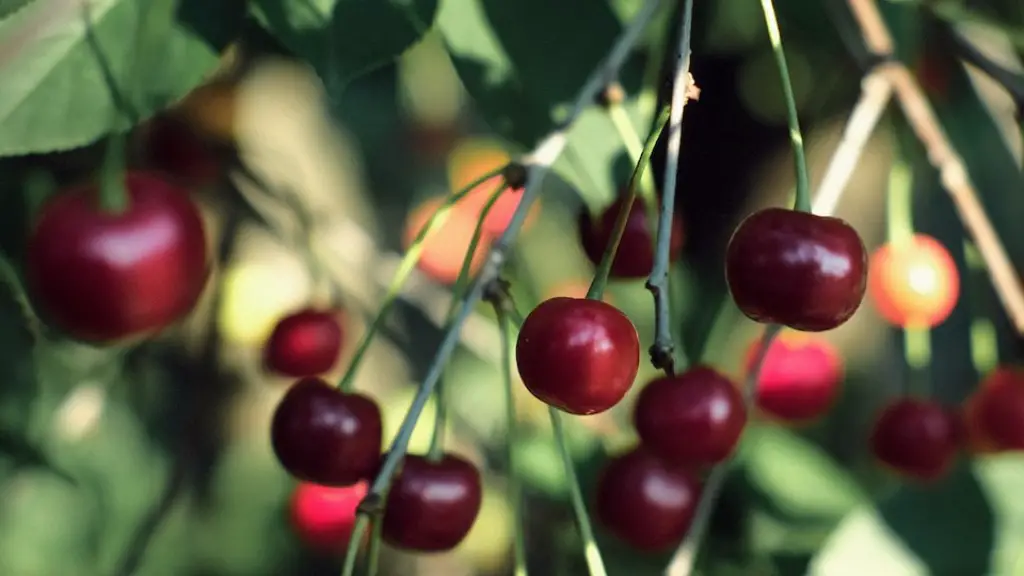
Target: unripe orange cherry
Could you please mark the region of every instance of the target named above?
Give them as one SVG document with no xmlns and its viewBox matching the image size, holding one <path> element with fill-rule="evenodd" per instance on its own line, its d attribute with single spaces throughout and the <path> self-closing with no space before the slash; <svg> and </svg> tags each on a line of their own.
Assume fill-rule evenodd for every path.
<svg viewBox="0 0 1024 576">
<path fill-rule="evenodd" d="M 931 328 L 945 321 L 955 307 L 959 295 L 960 280 L 956 265 L 948 250 L 932 236 L 916 234 L 904 244 L 887 243 L 876 250 L 872 256 L 869 268 L 868 293 L 878 313 L 888 322 L 898 327 Z"/>
</svg>

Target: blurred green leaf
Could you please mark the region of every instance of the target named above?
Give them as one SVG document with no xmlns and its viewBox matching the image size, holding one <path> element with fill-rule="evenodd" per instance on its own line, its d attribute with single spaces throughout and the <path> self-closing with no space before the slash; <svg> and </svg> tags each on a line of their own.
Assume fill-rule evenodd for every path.
<svg viewBox="0 0 1024 576">
<path fill-rule="evenodd" d="M 1018 501 L 1019 487 L 1024 479 L 1024 459 L 1018 456 L 989 459 L 960 466 L 946 478 L 934 485 L 903 485 L 895 493 L 879 502 L 875 509 L 864 505 L 847 517 L 815 560 L 813 574 L 856 574 L 917 575 L 955 576 L 964 574 L 1015 573 L 1002 571 L 989 572 L 996 543 L 1010 547 L 995 555 L 1007 568 L 1018 559 L 1024 521 L 1024 510 Z M 844 572 L 839 566 L 849 566 Z"/>
<path fill-rule="evenodd" d="M 624 26 L 619 16 L 606 3 L 587 0 L 565 0 L 555 3 L 539 0 L 523 0 L 511 3 L 501 0 L 449 0 L 441 6 L 438 23 L 457 71 L 480 112 L 495 131 L 524 148 L 531 148 L 566 116 L 580 87 L 605 56 Z M 556 165 L 559 174 L 574 185 L 588 203 L 610 200 L 618 188 L 626 182 L 632 167 L 619 137 L 603 111 L 588 110 L 578 120 L 571 134 L 569 148 Z M 624 68 L 620 80 L 629 95 L 626 105 L 642 141 L 653 119 L 641 116 L 637 103 L 640 81 L 644 73 L 643 58 L 633 57 Z"/>
<path fill-rule="evenodd" d="M 33 2 L 35 0 L 0 0 L 0 20 L 7 18 L 15 12 Z"/>
<path fill-rule="evenodd" d="M 789 518 L 824 521 L 839 519 L 865 500 L 865 496 L 849 474 L 835 462 L 820 448 L 790 431 L 774 426 L 748 426 L 738 455 L 741 471 L 754 490 L 766 498 L 773 509 Z"/>
<path fill-rule="evenodd" d="M 359 0 L 255 0 L 251 4 L 255 16 L 281 43 L 310 63 L 327 84 L 330 93 L 341 89 L 357 77 L 392 61 L 408 49 L 431 28 L 437 8 L 437 0 L 385 0 L 370 2 Z"/>
<path fill-rule="evenodd" d="M 3 353 L 0 358 L 0 422 L 8 434 L 16 436 L 27 431 L 30 424 L 32 402 L 38 390 L 38 382 L 35 367 L 35 353 L 33 337 L 28 328 L 26 320 L 26 311 L 16 296 L 16 289 L 6 281 L 0 283 L 0 349 Z M 15 277 L 7 281 L 18 281 Z"/>
<path fill-rule="evenodd" d="M 78 4 L 57 10 L 48 2 L 34 2 L 0 22 L 0 83 L 4 88 L 0 93 L 0 156 L 71 149 L 90 143 L 108 132 L 117 111 L 101 65 L 93 48 Z M 154 0 L 142 40 L 136 47 L 135 36 L 140 8 L 149 4 L 130 0 L 107 0 L 90 3 L 91 33 L 104 52 L 103 59 L 121 91 L 132 90 L 131 101 L 140 117 L 147 117 L 178 99 L 199 83 L 218 62 L 218 53 L 191 29 L 174 16 L 179 4 L 174 0 Z M 211 21 L 232 15 L 230 1 L 208 4 L 205 19 Z M 137 61 L 141 78 L 130 78 Z"/>
</svg>

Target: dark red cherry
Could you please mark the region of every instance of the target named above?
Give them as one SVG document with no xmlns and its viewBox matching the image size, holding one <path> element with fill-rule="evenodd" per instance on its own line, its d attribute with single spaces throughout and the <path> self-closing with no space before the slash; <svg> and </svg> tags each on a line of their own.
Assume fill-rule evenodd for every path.
<svg viewBox="0 0 1024 576">
<path fill-rule="evenodd" d="M 335 364 L 340 356 L 343 336 L 337 311 L 305 309 L 290 314 L 279 321 L 272 332 L 264 349 L 264 364 L 269 371 L 285 376 L 296 377 L 315 376 L 328 372 Z"/>
<path fill-rule="evenodd" d="M 124 178 L 130 205 L 120 214 L 101 210 L 97 185 L 90 184 L 75 188 L 54 197 L 44 205 L 28 243 L 27 256 L 27 279 L 35 300 L 49 321 L 73 338 L 93 342 L 109 342 L 153 333 L 177 321 L 190 312 L 204 289 L 208 275 L 207 245 L 203 220 L 187 193 L 154 174 L 133 171 Z"/>
<path fill-rule="evenodd" d="M 167 114 L 155 117 L 141 128 L 143 154 L 146 164 L 153 169 L 162 172 L 170 179 L 184 186 L 195 187 L 210 185 L 218 180 L 224 169 L 223 153 L 210 142 L 205 139 L 183 119 L 173 115 Z"/>
<path fill-rule="evenodd" d="M 713 465 L 727 458 L 732 452 L 741 437 L 747 418 L 744 401 L 737 387 L 727 378 L 710 367 L 698 365 L 674 377 L 664 377 L 653 380 L 640 391 L 634 410 L 634 424 L 642 443 L 655 454 L 672 465 L 696 466 Z"/>
<path fill-rule="evenodd" d="M 825 331 L 838 327 L 849 319 L 859 307 L 865 294 L 868 268 L 866 250 L 860 237 L 850 225 L 841 219 L 778 208 L 768 208 L 748 216 L 737 228 L 729 241 L 726 257 L 726 277 L 732 296 L 740 310 L 748 317 L 758 322 L 781 324 L 802 331 Z"/>
<path fill-rule="evenodd" d="M 418 552 L 437 552 L 451 550 L 464 539 L 474 524 L 482 504 L 482 485 L 480 473 L 474 465 L 457 455 L 446 454 L 438 461 L 434 462 L 423 456 L 407 455 L 401 469 L 388 493 L 382 528 L 383 541 L 395 547 Z"/>
<path fill-rule="evenodd" d="M 642 551 L 658 552 L 678 545 L 689 529 L 701 491 L 700 483 L 691 473 L 681 468 L 670 467 L 642 447 L 637 448 L 611 459 L 605 466 L 598 479 L 595 496 L 595 514 L 599 524 L 625 543 Z"/>
<path fill-rule="evenodd" d="M 359 504 L 368 491 L 368 482 L 364 481 L 350 486 L 340 487 L 333 487 L 300 481 L 291 498 L 290 515 L 293 528 L 306 544 L 314 549 L 329 552 L 343 551 L 351 537 Z"/>
<path fill-rule="evenodd" d="M 635 326 L 621 311 L 602 301 L 562 297 L 556 297 L 543 302 L 527 315 L 519 334 L 516 349 L 518 371 L 527 389 L 545 403 L 572 414 L 594 414 L 607 410 L 619 402 L 630 388 L 638 372 L 640 347 Z"/>
<path fill-rule="evenodd" d="M 614 278 L 643 278 L 649 275 L 653 266 L 654 254 L 653 240 L 644 201 L 641 197 L 637 196 L 632 203 L 626 225 L 615 256 L 612 261 L 610 276 Z M 580 224 L 581 243 L 587 256 L 595 266 L 599 265 L 610 242 L 618 215 L 626 200 L 626 196 L 621 196 L 605 209 L 597 219 L 592 218 L 589 212 L 585 208 L 580 215 Z M 678 215 L 673 215 L 670 242 L 670 260 L 677 260 L 681 254 L 684 240 L 682 222 Z"/>
<path fill-rule="evenodd" d="M 284 468 L 297 479 L 329 486 L 346 486 L 372 477 L 379 467 L 382 439 L 381 413 L 376 403 L 368 397 L 355 393 L 345 393 L 317 378 L 303 378 L 290 388 L 276 409 L 271 424 L 271 439 L 274 452 Z"/>
<path fill-rule="evenodd" d="M 944 476 L 953 464 L 957 455 L 961 429 L 953 413 L 935 401 L 908 397 L 895 400 L 882 410 L 875 423 L 870 436 L 870 447 L 875 457 L 885 466 L 903 475 L 923 480 L 933 480 Z"/>
<path fill-rule="evenodd" d="M 969 420 L 968 424 L 996 451 L 1024 451 L 1024 369 L 1012 366 L 1000 366 L 984 379 L 970 400 L 966 416 Z"/>
</svg>

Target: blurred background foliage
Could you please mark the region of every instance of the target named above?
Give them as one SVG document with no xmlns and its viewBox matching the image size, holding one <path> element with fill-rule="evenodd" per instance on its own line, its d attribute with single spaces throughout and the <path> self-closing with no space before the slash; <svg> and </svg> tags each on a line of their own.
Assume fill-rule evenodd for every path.
<svg viewBox="0 0 1024 576">
<path fill-rule="evenodd" d="M 412 20 L 392 2 L 276 1 L 245 3 L 182 3 L 172 33 L 183 44 L 159 76 L 185 66 L 173 89 L 154 82 L 146 117 L 183 95 L 202 77 L 207 83 L 174 110 L 201 133 L 236 153 L 244 168 L 231 164 L 216 182 L 196 190 L 220 257 L 205 300 L 184 324 L 152 340 L 119 350 L 94 349 L 36 329 L 10 290 L 0 295 L 0 495 L 0 573 L 9 576 L 112 574 L 230 576 L 337 574 L 340 550 L 312 550 L 295 532 L 290 510 L 295 483 L 279 468 L 269 448 L 268 419 L 288 383 L 263 374 L 259 349 L 278 318 L 304 304 L 339 300 L 345 311 L 346 349 L 351 353 L 394 270 L 419 208 L 530 147 L 560 120 L 575 92 L 640 2 L 417 0 Z M 712 525 L 700 572 L 707 575 L 1024 575 L 1024 459 L 1011 455 L 972 458 L 935 487 L 901 485 L 875 467 L 866 451 L 867 429 L 878 406 L 913 382 L 945 402 L 959 403 L 997 363 L 1021 363 L 1024 347 L 1011 328 L 923 151 L 896 117 L 885 119 L 868 146 L 837 213 L 858 227 L 870 250 L 885 240 L 885 195 L 894 163 L 910 167 L 915 227 L 938 238 L 952 251 L 963 281 L 963 296 L 949 319 L 931 332 L 930 369 L 913 379 L 904 364 L 901 332 L 885 325 L 867 302 L 849 324 L 822 336 L 845 364 L 842 398 L 828 418 L 800 428 L 784 428 L 760 416 L 750 425 Z M 744 353 L 759 331 L 728 304 L 721 264 L 725 243 L 738 220 L 755 208 L 786 201 L 793 186 L 782 93 L 757 2 L 722 0 L 695 7 L 693 73 L 702 95 L 686 112 L 678 205 L 686 230 L 686 257 L 672 269 L 673 318 L 686 353 L 742 378 Z M 882 2 L 902 58 L 918 75 L 959 151 L 1018 270 L 1024 265 L 1021 140 L 1009 96 L 977 71 L 956 64 L 949 38 L 951 24 L 1019 68 L 1024 44 L 1024 6 L 1015 0 Z M 451 445 L 486 470 L 485 506 L 469 538 L 453 553 L 421 558 L 385 549 L 387 574 L 506 574 L 510 564 L 511 515 L 497 466 L 504 442 L 499 343 L 492 315 L 483 305 L 464 330 L 464 343 L 444 373 L 451 393 Z M 612 125 L 596 107 L 583 115 L 535 213 L 514 250 L 507 274 L 523 312 L 552 294 L 582 294 L 594 270 L 577 244 L 577 214 L 609 203 L 633 167 Z M 62 130 L 92 89 L 67 99 L 67 73 L 49 70 L 22 92 L 38 107 L 19 109 L 0 95 L 1 149 L 33 153 L 3 159 L 0 242 L 18 269 L 32 212 L 55 186 L 75 182 L 97 169 L 104 115 Z M 844 2 L 778 1 L 794 88 L 807 135 L 812 181 L 818 182 L 870 64 Z M 392 438 L 439 341 L 450 281 L 475 222 L 453 219 L 430 250 L 355 384 L 383 405 L 387 439 Z M 526 438 L 516 448 L 526 488 L 530 568 L 538 574 L 581 574 L 583 568 L 560 463 L 543 405 L 517 389 Z M 644 133 L 659 100 L 675 7 L 668 2 L 621 76 L 632 121 Z M 587 491 L 605 457 L 633 443 L 629 398 L 610 414 L 569 419 L 573 450 Z M 633 319 L 646 347 L 654 330 L 651 298 L 640 282 L 610 284 L 606 297 Z M 641 556 L 601 536 L 611 574 L 659 574 L 667 557 Z M 40 0 L 0 1 L 0 47 L 26 26 Z M 110 2 L 103 20 L 109 40 L 135 11 L 128 1 Z M 434 418 L 428 408 L 412 441 L 411 452 L 426 451 Z M 26 70 L 0 52 L 0 92 Z M 60 66 L 83 68 L 84 47 L 75 45 Z M 326 263 L 324 278 L 310 273 L 310 250 Z M 664 152 L 657 150 L 654 173 L 660 178 Z M 639 382 L 655 375 L 644 363 Z"/>
</svg>

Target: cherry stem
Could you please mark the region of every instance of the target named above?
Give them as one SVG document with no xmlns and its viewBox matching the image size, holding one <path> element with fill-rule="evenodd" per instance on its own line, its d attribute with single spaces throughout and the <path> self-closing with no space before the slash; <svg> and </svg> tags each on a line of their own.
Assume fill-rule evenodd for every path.
<svg viewBox="0 0 1024 576">
<path fill-rule="evenodd" d="M 527 576 L 527 568 L 524 529 L 525 518 L 523 513 L 522 492 L 517 461 L 514 448 L 518 440 L 518 422 L 513 385 L 511 352 L 512 346 L 511 333 L 511 325 L 503 303 L 495 300 L 494 307 L 498 322 L 501 340 L 501 368 L 505 393 L 506 421 L 506 443 L 507 489 L 513 516 L 513 576 Z"/>
<path fill-rule="evenodd" d="M 378 573 L 382 539 L 382 526 L 383 522 L 382 518 L 377 518 L 372 524 L 368 551 L 367 552 L 367 563 L 365 572 L 365 576 L 374 576 Z"/>
<path fill-rule="evenodd" d="M 671 303 L 669 297 L 669 279 L 671 235 L 681 147 L 683 114 L 692 86 L 692 78 L 689 72 L 691 56 L 691 28 L 693 0 L 685 0 L 680 23 L 679 39 L 668 122 L 668 133 L 666 145 L 666 159 L 655 245 L 655 253 L 653 266 L 645 285 L 652 295 L 655 309 L 655 339 L 649 350 L 652 364 L 671 377 L 675 371 L 673 356 L 674 347 L 671 324 Z"/>
<path fill-rule="evenodd" d="M 126 166 L 125 153 L 125 134 L 116 129 L 109 136 L 104 160 L 101 172 L 99 195 L 99 203 L 102 211 L 112 214 L 124 213 L 129 207 L 129 197 L 125 179 Z"/>
<path fill-rule="evenodd" d="M 693 566 L 700 546 L 709 524 L 715 506 L 722 490 L 732 462 L 731 458 L 716 465 L 705 481 L 690 527 L 685 538 L 673 555 L 665 571 L 665 576 L 690 576 L 693 572 Z M 782 329 L 780 325 L 770 324 L 765 327 L 752 367 L 745 380 L 743 390 L 745 404 L 748 415 L 753 411 L 756 399 L 758 378 L 772 343 Z"/>
<path fill-rule="evenodd" d="M 647 0 L 616 41 L 608 55 L 582 86 L 565 121 L 543 138 L 526 159 L 527 171 L 522 197 L 506 229 L 492 245 L 482 269 L 469 287 L 459 309 L 449 324 L 427 372 L 372 484 L 364 502 L 375 500 L 386 490 L 404 457 L 415 426 L 440 377 L 444 367 L 460 340 L 461 328 L 497 277 L 534 201 L 538 197 L 545 178 L 567 145 L 569 130 L 582 113 L 591 106 L 609 79 L 616 76 L 653 16 L 661 0 Z M 353 576 L 354 561 L 351 557 L 358 554 L 359 541 L 367 527 L 366 510 L 360 508 L 348 547 L 346 563 L 342 576 Z"/>
<path fill-rule="evenodd" d="M 802 135 L 799 123 L 797 107 L 777 19 L 772 0 L 761 0 L 762 9 L 774 57 L 777 65 L 785 99 L 787 111 L 789 134 L 793 151 L 797 185 L 794 210 L 811 212 L 810 186 Z"/>
<path fill-rule="evenodd" d="M 370 324 L 338 385 L 339 389 L 346 391 L 351 390 L 359 367 L 374 338 L 386 320 L 392 307 L 401 295 L 402 289 L 418 263 L 425 246 L 425 241 L 429 235 L 438 230 L 447 218 L 453 206 L 475 188 L 489 179 L 501 174 L 505 167 L 488 172 L 450 196 L 438 207 L 418 233 L 401 260 L 383 299 L 377 314 Z"/>
<path fill-rule="evenodd" d="M 633 202 L 636 200 L 638 184 L 642 179 L 659 136 L 667 123 L 669 115 L 669 107 L 665 105 L 659 114 L 650 133 L 638 154 L 639 157 L 633 171 L 615 221 L 609 241 L 585 298 L 599 300 L 603 295 L 617 251 L 627 225 Z"/>
<path fill-rule="evenodd" d="M 506 181 L 503 177 L 491 194 L 488 200 L 482 209 L 462 263 L 460 270 L 453 288 L 452 299 L 446 317 L 446 323 L 451 322 L 458 309 L 458 305 L 465 293 L 472 275 L 471 271 L 476 252 L 484 233 L 486 219 L 493 207 L 501 197 L 506 187 Z M 435 462 L 440 461 L 444 453 L 444 433 L 447 420 L 447 387 L 442 379 L 437 385 L 435 391 L 436 405 L 434 426 L 431 441 L 427 455 L 428 459 Z"/>
<path fill-rule="evenodd" d="M 635 126 L 624 106 L 618 101 L 606 103 L 606 111 L 630 157 L 635 158 L 641 158 L 646 147 L 636 130 Z M 646 170 L 646 165 L 640 178 L 639 193 L 651 209 L 656 210 L 655 182 L 651 173 Z M 656 128 L 655 143 L 667 119 L 667 115 L 664 122 L 655 122 L 660 125 Z M 651 222 L 657 220 L 652 217 Z"/>
</svg>

